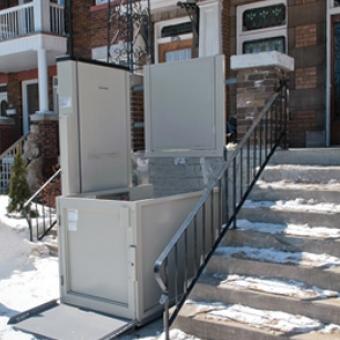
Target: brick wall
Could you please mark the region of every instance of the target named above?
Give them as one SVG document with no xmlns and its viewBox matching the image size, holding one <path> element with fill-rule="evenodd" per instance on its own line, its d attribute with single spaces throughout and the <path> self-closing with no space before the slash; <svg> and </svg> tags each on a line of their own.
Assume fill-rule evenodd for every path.
<svg viewBox="0 0 340 340">
<path fill-rule="evenodd" d="M 43 166 L 42 169 L 42 174 L 44 179 L 48 179 L 54 173 L 56 165 L 58 164 L 59 152 L 59 126 L 57 120 L 49 120 L 45 119 L 36 123 L 38 126 L 38 136 L 40 153 L 42 157 Z"/>
<path fill-rule="evenodd" d="M 290 145 L 294 147 L 303 147 L 311 144 L 315 145 L 319 145 L 324 142 L 321 138 L 322 133 L 325 129 L 324 123 L 325 119 L 325 81 L 326 49 L 325 45 L 326 41 L 325 23 L 326 19 L 326 1 L 322 0 L 287 0 L 288 8 L 288 54 L 295 59 L 296 72 L 291 75 L 290 87 L 291 93 L 291 104 Z M 224 36 L 224 43 L 229 44 L 230 50 L 230 54 L 236 54 L 236 20 L 236 6 L 257 2 L 253 0 L 230 0 L 229 17 L 224 16 L 224 20 L 230 22 L 229 33 L 229 42 L 226 42 Z M 231 86 L 229 96 L 229 109 L 231 114 L 236 114 L 236 88 Z M 320 140 L 311 140 L 307 137 L 312 135 L 315 139 L 315 136 L 319 136 Z M 234 73 L 230 72 L 228 77 L 235 77 Z M 312 134 L 308 132 L 320 132 Z"/>
<path fill-rule="evenodd" d="M 291 80 L 291 114 L 290 135 L 289 139 L 292 146 L 302 147 L 310 145 L 317 145 L 321 143 L 322 133 L 325 129 L 325 101 L 326 41 L 325 39 L 326 35 L 326 1 L 322 0 L 289 0 L 289 54 L 295 58 L 296 71 Z M 319 136 L 320 141 L 315 140 L 315 136 Z M 314 140 L 307 137 L 311 135 L 314 136 Z M 319 134 L 311 134 L 311 132 L 319 132 Z"/>
<path fill-rule="evenodd" d="M 131 109 L 132 131 L 132 146 L 134 151 L 140 151 L 145 149 L 144 123 L 144 93 L 141 91 L 131 91 Z"/>
<path fill-rule="evenodd" d="M 0 122 L 0 154 L 2 153 L 15 142 L 16 138 L 15 128 L 14 124 L 5 124 Z"/>
</svg>

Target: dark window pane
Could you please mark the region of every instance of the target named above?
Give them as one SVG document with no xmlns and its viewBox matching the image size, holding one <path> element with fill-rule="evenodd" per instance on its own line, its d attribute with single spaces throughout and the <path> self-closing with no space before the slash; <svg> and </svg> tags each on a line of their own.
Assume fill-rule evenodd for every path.
<svg viewBox="0 0 340 340">
<path fill-rule="evenodd" d="M 286 8 L 284 4 L 278 4 L 280 5 L 275 5 L 264 7 L 251 9 L 244 12 L 243 17 L 243 31 L 247 31 L 272 27 L 284 25 L 286 21 Z"/>
<path fill-rule="evenodd" d="M 173 37 L 184 34 L 191 33 L 192 33 L 192 24 L 191 22 L 188 22 L 180 24 L 177 25 L 167 26 L 162 29 L 161 36 L 162 38 L 167 37 Z"/>
<path fill-rule="evenodd" d="M 285 43 L 285 37 L 273 37 L 275 38 L 262 39 L 250 41 L 245 42 L 243 45 L 243 53 L 248 54 L 264 52 L 272 51 L 276 51 L 284 53 L 286 52 Z"/>
<path fill-rule="evenodd" d="M 334 0 L 334 5 L 335 7 L 339 7 L 340 5 L 340 0 Z"/>
</svg>

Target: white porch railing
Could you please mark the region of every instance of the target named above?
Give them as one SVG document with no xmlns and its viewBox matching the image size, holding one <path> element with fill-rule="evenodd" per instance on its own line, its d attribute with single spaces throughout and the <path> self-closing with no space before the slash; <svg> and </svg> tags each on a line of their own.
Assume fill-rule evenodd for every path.
<svg viewBox="0 0 340 340">
<path fill-rule="evenodd" d="M 63 35 L 65 34 L 64 13 L 64 6 L 52 3 L 50 5 L 50 20 L 51 28 L 50 26 L 51 33 L 53 33 L 59 35 Z"/>
<path fill-rule="evenodd" d="M 33 2 L 22 5 L 12 7 L 0 11 L 0 41 L 11 39 L 39 32 L 46 32 L 64 36 L 64 7 L 58 4 L 50 3 L 46 0 L 34 0 Z"/>
</svg>

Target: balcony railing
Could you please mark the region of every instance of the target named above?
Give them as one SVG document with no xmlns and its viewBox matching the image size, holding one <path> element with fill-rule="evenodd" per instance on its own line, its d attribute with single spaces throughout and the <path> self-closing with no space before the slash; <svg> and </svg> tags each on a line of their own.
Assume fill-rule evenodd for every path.
<svg viewBox="0 0 340 340">
<path fill-rule="evenodd" d="M 44 33 L 52 33 L 58 35 L 64 35 L 64 7 L 57 4 L 51 3 L 47 0 L 36 0 L 27 4 L 12 7 L 0 11 L 0 41 L 2 41 L 24 36 L 39 32 Z"/>
</svg>

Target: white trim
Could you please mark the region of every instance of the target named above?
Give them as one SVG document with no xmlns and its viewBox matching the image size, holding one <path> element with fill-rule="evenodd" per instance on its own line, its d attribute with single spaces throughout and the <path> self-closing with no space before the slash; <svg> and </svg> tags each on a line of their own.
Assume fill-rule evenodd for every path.
<svg viewBox="0 0 340 340">
<path fill-rule="evenodd" d="M 326 35 L 327 47 L 326 46 L 327 51 L 326 82 L 326 115 L 325 119 L 326 131 L 326 145 L 329 146 L 331 145 L 331 75 L 331 64 L 332 62 L 331 57 L 332 53 L 331 48 L 331 39 L 332 41 L 331 32 L 331 17 L 334 15 L 340 15 L 340 7 L 334 7 L 334 3 L 333 0 L 328 0 L 327 13 L 327 26 L 326 31 L 327 31 Z"/>
<path fill-rule="evenodd" d="M 177 0 L 151 0 L 151 11 L 157 10 L 160 9 L 169 8 L 173 7 L 176 8 L 177 6 Z"/>
<path fill-rule="evenodd" d="M 53 113 L 55 114 L 59 114 L 59 98 L 58 81 L 58 77 L 57 75 L 52 77 L 52 97 Z"/>
<path fill-rule="evenodd" d="M 267 0 L 245 5 L 241 5 L 237 7 L 237 54 L 243 54 L 243 43 L 247 41 L 255 40 L 264 39 L 283 36 L 285 39 L 286 48 L 286 52 L 288 52 L 288 34 L 287 30 L 288 16 L 288 11 L 287 0 Z M 264 7 L 278 4 L 284 4 L 286 7 L 286 21 L 285 25 L 274 27 L 243 32 L 242 26 L 243 14 L 246 10 Z"/>
<path fill-rule="evenodd" d="M 154 42 L 155 40 L 154 52 L 155 64 L 159 64 L 159 46 L 160 44 L 169 43 L 175 41 L 186 40 L 194 38 L 192 33 L 187 34 L 179 35 L 175 37 L 171 37 L 161 38 L 161 32 L 164 27 L 175 25 L 183 23 L 190 22 L 190 18 L 187 16 L 179 18 L 178 18 L 162 21 L 155 23 L 154 30 Z"/>
<path fill-rule="evenodd" d="M 22 81 L 22 109 L 23 129 L 23 133 L 25 134 L 29 133 L 29 128 L 30 124 L 29 119 L 28 106 L 27 87 L 29 85 L 34 84 L 38 84 L 38 79 L 30 79 L 32 80 L 28 80 Z"/>
</svg>

